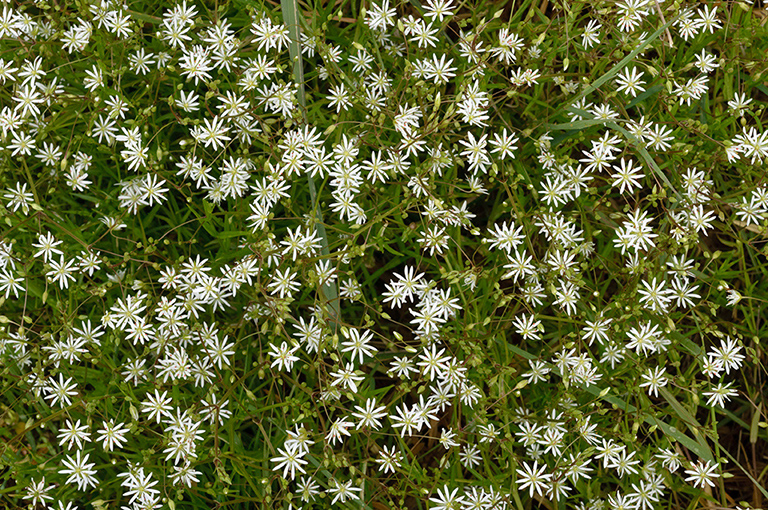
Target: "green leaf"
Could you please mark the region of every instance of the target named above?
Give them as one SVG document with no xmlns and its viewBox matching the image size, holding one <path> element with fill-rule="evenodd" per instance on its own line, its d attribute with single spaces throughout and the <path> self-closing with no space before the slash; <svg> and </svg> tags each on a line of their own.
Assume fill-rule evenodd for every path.
<svg viewBox="0 0 768 510">
<path fill-rule="evenodd" d="M 751 421 L 750 430 L 750 435 L 749 439 L 751 444 L 756 444 L 757 442 L 759 430 L 759 423 L 761 415 L 762 406 L 762 402 L 760 402 L 755 410 Z"/>
<path fill-rule="evenodd" d="M 698 442 L 672 426 L 653 415 L 645 413 L 618 397 L 608 394 L 594 385 L 585 388 L 588 392 L 628 413 L 639 415 L 645 423 L 656 426 L 664 432 L 664 434 L 670 437 L 698 455 L 702 459 L 713 461 L 713 456 L 706 442 L 702 443 L 702 438 Z M 660 389 L 661 392 L 666 391 L 665 387 Z"/>
<path fill-rule="evenodd" d="M 660 388 L 659 392 L 662 396 L 672 407 L 677 415 L 694 433 L 701 448 L 689 448 L 696 452 L 698 456 L 712 462 L 714 461 L 714 457 L 702 433 L 704 429 L 690 413 L 674 396 L 667 388 Z"/>
</svg>

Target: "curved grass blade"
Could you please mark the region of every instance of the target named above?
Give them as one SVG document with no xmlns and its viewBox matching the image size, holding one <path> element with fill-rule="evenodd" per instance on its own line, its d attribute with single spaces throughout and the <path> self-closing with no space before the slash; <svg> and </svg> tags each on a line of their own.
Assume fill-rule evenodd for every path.
<svg viewBox="0 0 768 510">
<path fill-rule="evenodd" d="M 553 116 L 561 115 L 567 107 L 579 101 L 593 92 L 605 83 L 612 78 L 628 64 L 650 44 L 658 38 L 662 34 L 666 32 L 679 18 L 681 14 L 678 14 L 663 25 L 640 44 L 612 68 L 607 72 L 588 86 L 578 94 L 569 102 L 561 107 Z"/>
</svg>

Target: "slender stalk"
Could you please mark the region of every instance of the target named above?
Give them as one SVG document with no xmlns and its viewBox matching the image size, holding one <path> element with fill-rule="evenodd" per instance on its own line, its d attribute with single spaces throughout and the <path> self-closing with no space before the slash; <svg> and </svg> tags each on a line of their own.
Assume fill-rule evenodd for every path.
<svg viewBox="0 0 768 510">
<path fill-rule="evenodd" d="M 658 0 L 655 0 L 655 6 L 658 13 L 663 24 L 666 26 L 666 21 L 660 6 Z M 674 47 L 674 43 L 670 32 L 669 31 L 668 26 L 665 30 L 666 35 L 668 39 L 668 43 L 670 47 Z"/>
</svg>

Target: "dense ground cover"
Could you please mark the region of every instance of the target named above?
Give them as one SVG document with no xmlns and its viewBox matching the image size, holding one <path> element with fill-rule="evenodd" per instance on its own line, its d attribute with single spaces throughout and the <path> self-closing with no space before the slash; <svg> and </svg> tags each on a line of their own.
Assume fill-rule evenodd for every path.
<svg viewBox="0 0 768 510">
<path fill-rule="evenodd" d="M 761 5 L 730 1 L 455 1 L 274 3 L 248 0 L 179 2 L 4 2 L 0 17 L 0 502 L 7 508 L 315 508 L 546 509 L 758 508 L 768 502 L 768 459 L 764 345 L 768 275 L 768 133 L 766 123 L 768 15 Z"/>
</svg>

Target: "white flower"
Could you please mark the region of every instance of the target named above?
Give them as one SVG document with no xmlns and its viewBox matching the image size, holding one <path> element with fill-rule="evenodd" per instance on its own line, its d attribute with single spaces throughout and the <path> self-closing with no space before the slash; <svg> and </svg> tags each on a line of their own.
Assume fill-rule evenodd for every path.
<svg viewBox="0 0 768 510">
<path fill-rule="evenodd" d="M 70 384 L 73 378 L 68 378 L 64 381 L 63 376 L 60 372 L 58 382 L 56 379 L 52 379 L 44 389 L 47 394 L 44 398 L 51 400 L 51 406 L 55 405 L 58 402 L 62 408 L 71 405 L 71 397 L 77 394 L 77 387 L 76 383 Z"/>
<path fill-rule="evenodd" d="M 21 208 L 23 214 L 27 215 L 29 211 L 30 205 L 34 203 L 33 194 L 26 191 L 27 185 L 26 183 L 22 185 L 21 183 L 17 182 L 15 188 L 8 188 L 2 196 L 8 201 L 6 206 L 16 212 L 17 209 Z"/>
<path fill-rule="evenodd" d="M 393 26 L 395 23 L 395 18 L 397 15 L 397 11 L 393 8 L 391 8 L 389 0 L 383 0 L 380 5 L 377 3 L 372 3 L 366 13 L 366 23 L 371 30 L 385 31 L 388 26 Z"/>
<path fill-rule="evenodd" d="M 632 68 L 625 67 L 622 72 L 619 73 L 616 79 L 617 90 L 633 97 L 636 97 L 638 93 L 643 93 L 645 89 L 642 85 L 646 83 L 640 79 L 645 74 L 642 72 L 638 72 L 637 68 L 633 66 Z"/>
<path fill-rule="evenodd" d="M 702 462 L 700 459 L 697 463 L 692 465 L 691 469 L 685 470 L 685 474 L 691 475 L 684 480 L 687 481 L 692 481 L 694 486 L 703 488 L 706 486 L 714 487 L 715 485 L 712 479 L 721 476 L 715 472 L 719 466 L 719 465 L 710 461 Z"/>
<path fill-rule="evenodd" d="M 46 493 L 53 489 L 53 485 L 46 487 L 45 484 L 45 477 L 42 477 L 40 481 L 36 482 L 32 480 L 26 489 L 26 493 L 23 497 L 23 499 L 30 499 L 32 507 L 40 504 L 44 506 L 47 506 L 46 500 L 53 500 L 53 498 Z"/>
<path fill-rule="evenodd" d="M 739 370 L 745 358 L 744 354 L 740 354 L 742 346 L 738 345 L 736 341 L 730 337 L 722 341 L 720 348 L 714 348 L 707 354 L 717 362 L 721 363 L 727 375 L 730 374 L 731 369 Z"/>
<path fill-rule="evenodd" d="M 271 295 L 278 295 L 282 300 L 286 295 L 291 296 L 299 289 L 300 285 L 296 280 L 297 272 L 292 272 L 290 268 L 287 268 L 283 271 L 277 270 L 272 282 L 268 285 Z"/>
<path fill-rule="evenodd" d="M 641 375 L 643 382 L 638 386 L 643 387 L 647 387 L 649 395 L 658 396 L 658 389 L 667 385 L 668 379 L 665 375 L 665 367 L 656 367 L 647 370 L 646 372 Z"/>
<path fill-rule="evenodd" d="M 545 473 L 547 466 L 545 465 L 539 466 L 536 460 L 531 467 L 528 462 L 523 461 L 522 469 L 517 469 L 518 478 L 516 483 L 520 485 L 519 489 L 523 490 L 528 487 L 530 498 L 535 493 L 543 497 L 544 491 L 547 487 L 553 475 Z"/>
<path fill-rule="evenodd" d="M 122 422 L 116 425 L 115 425 L 111 419 L 109 422 L 103 422 L 103 428 L 96 431 L 100 434 L 97 438 L 97 441 L 103 441 L 103 448 L 108 451 L 113 451 L 114 447 L 121 448 L 126 441 L 125 434 L 130 431 Z"/>
<path fill-rule="evenodd" d="M 102 71 L 98 66 L 94 65 L 91 69 L 85 71 L 87 76 L 84 80 L 83 83 L 86 89 L 93 91 L 99 88 L 104 86 Z"/>
<path fill-rule="evenodd" d="M 60 428 L 60 432 L 57 437 L 59 438 L 61 447 L 62 446 L 66 445 L 68 449 L 71 449 L 76 442 L 78 449 L 82 449 L 85 442 L 90 442 L 90 434 L 88 431 L 88 425 L 86 424 L 81 425 L 79 418 L 74 425 L 69 418 L 66 422 L 66 426 Z"/>
<path fill-rule="evenodd" d="M 373 460 L 380 465 L 379 470 L 384 472 L 384 474 L 390 472 L 394 473 L 396 468 L 401 466 L 403 456 L 401 452 L 397 450 L 396 446 L 389 447 L 385 445 L 381 449 L 379 453 L 379 457 Z"/>
<path fill-rule="evenodd" d="M 269 355 L 275 358 L 269 367 L 273 368 L 277 367 L 278 370 L 290 372 L 292 369 L 294 363 L 300 359 L 293 354 L 300 348 L 297 346 L 290 348 L 286 342 L 282 342 L 281 346 L 277 348 L 274 344 L 270 344 L 270 350 Z"/>
<path fill-rule="evenodd" d="M 95 487 L 98 485 L 98 481 L 95 477 L 96 471 L 93 467 L 96 463 L 88 463 L 89 454 L 82 455 L 82 451 L 77 451 L 75 459 L 68 455 L 62 462 L 66 469 L 61 469 L 58 473 L 71 475 L 66 479 L 66 483 L 76 482 L 79 490 L 84 491 L 90 486 Z"/>
<path fill-rule="evenodd" d="M 361 365 L 363 362 L 363 357 L 366 356 L 373 357 L 377 351 L 377 349 L 369 344 L 373 337 L 373 333 L 366 329 L 361 335 L 360 330 L 353 328 L 343 329 L 344 335 L 348 340 L 341 343 L 342 347 L 341 352 L 352 352 L 352 362 L 355 358 L 357 356 Z"/>
<path fill-rule="evenodd" d="M 441 24 L 444 19 L 452 17 L 454 13 L 451 9 L 456 8 L 453 4 L 453 0 L 427 0 L 424 6 L 425 16 L 434 20 L 436 17 Z"/>
<path fill-rule="evenodd" d="M 752 101 L 752 98 L 748 98 L 745 93 L 736 93 L 733 98 L 727 102 L 728 107 L 738 115 L 743 117 L 743 112 Z"/>
<path fill-rule="evenodd" d="M 14 296 L 17 299 L 20 291 L 25 292 L 25 278 L 19 276 L 15 276 L 12 271 L 5 268 L 4 267 L 0 273 L 0 293 L 4 292 L 5 299 L 8 299 L 12 292 Z"/>
<path fill-rule="evenodd" d="M 351 416 L 360 420 L 359 425 L 355 428 L 360 429 L 364 427 L 369 427 L 376 430 L 380 429 L 382 425 L 379 419 L 387 416 L 386 407 L 384 406 L 377 407 L 377 402 L 375 398 L 366 398 L 365 408 L 359 406 L 355 406 L 355 412 L 351 412 Z"/>
<path fill-rule="evenodd" d="M 738 395 L 738 391 L 730 387 L 734 383 L 732 382 L 726 383 L 720 382 L 709 391 L 702 393 L 708 397 L 707 404 L 711 406 L 715 405 L 719 407 L 724 407 L 726 401 L 730 401 L 730 397 L 734 397 Z"/>
<path fill-rule="evenodd" d="M 309 463 L 302 458 L 305 454 L 295 442 L 286 443 L 284 449 L 278 448 L 277 450 L 278 456 L 270 459 L 271 461 L 276 463 L 273 469 L 279 473 L 282 468 L 282 477 L 288 479 L 288 475 L 290 472 L 290 479 L 294 481 L 296 472 L 297 471 L 305 475 L 306 471 L 301 467 Z"/>
<path fill-rule="evenodd" d="M 175 104 L 186 112 L 188 113 L 198 111 L 199 109 L 199 102 L 198 104 L 199 96 L 193 91 L 189 91 L 189 92 L 182 90 L 179 98 L 175 100 Z"/>
<path fill-rule="evenodd" d="M 600 30 L 602 27 L 596 19 L 590 19 L 582 34 L 582 44 L 586 49 L 590 49 L 594 45 L 600 42 Z"/>
<path fill-rule="evenodd" d="M 127 479 L 120 484 L 130 489 L 124 493 L 124 496 L 130 496 L 129 503 L 131 505 L 138 499 L 140 502 L 145 503 L 154 500 L 156 494 L 159 494 L 159 490 L 152 488 L 159 483 L 159 480 L 154 480 L 151 473 L 145 473 L 143 467 L 136 468 L 129 463 L 129 472 L 118 475 Z"/>
<path fill-rule="evenodd" d="M 148 417 L 151 421 L 154 417 L 157 423 L 160 423 L 162 417 L 172 418 L 171 412 L 172 408 L 171 404 L 172 398 L 167 396 L 167 391 L 164 391 L 161 395 L 156 388 L 154 394 L 148 394 L 148 400 L 141 403 L 142 407 L 143 407 L 142 412 L 150 414 Z"/>
<path fill-rule="evenodd" d="M 364 377 L 355 374 L 352 363 L 348 363 L 346 367 L 335 372 L 331 372 L 330 375 L 334 378 L 331 384 L 333 386 L 344 385 L 353 393 L 357 393 L 357 383 L 363 381 Z"/>
<path fill-rule="evenodd" d="M 329 106 L 336 109 L 336 113 L 339 113 L 342 109 L 346 111 L 351 104 L 348 93 L 343 83 L 331 88 L 331 94 L 325 98 L 329 100 Z"/>
<path fill-rule="evenodd" d="M 351 480 L 343 483 L 339 482 L 334 478 L 332 478 L 329 484 L 328 493 L 334 496 L 330 504 L 332 505 L 339 501 L 344 504 L 348 500 L 358 500 L 360 499 L 356 492 L 361 492 L 362 488 L 352 486 L 353 481 Z"/>
<path fill-rule="evenodd" d="M 461 507 L 463 502 L 463 497 L 459 495 L 459 489 L 457 486 L 452 492 L 447 485 L 443 485 L 442 492 L 438 488 L 436 497 L 429 498 L 430 503 L 431 501 L 435 505 L 430 506 L 430 510 L 454 510 Z"/>
<path fill-rule="evenodd" d="M 171 475 L 172 482 L 176 485 L 182 484 L 189 488 L 191 488 L 193 482 L 199 484 L 199 480 L 198 476 L 202 474 L 201 472 L 196 470 L 191 467 L 191 463 L 188 461 L 181 466 L 174 465 L 173 468 L 175 472 Z"/>
<path fill-rule="evenodd" d="M 205 356 L 211 363 L 215 365 L 221 370 L 225 366 L 230 366 L 230 357 L 234 355 L 235 351 L 233 349 L 236 343 L 227 343 L 228 335 L 224 335 L 222 339 L 214 338 L 206 338 L 204 341 L 204 348 Z"/>
<path fill-rule="evenodd" d="M 743 296 L 737 291 L 733 289 L 728 289 L 727 294 L 727 306 L 733 306 L 742 300 Z"/>
<path fill-rule="evenodd" d="M 62 290 L 68 288 L 69 281 L 75 281 L 75 278 L 71 274 L 76 268 L 77 264 L 75 260 L 69 260 L 65 262 L 63 255 L 58 262 L 53 260 L 50 261 L 51 270 L 46 273 L 54 282 L 57 282 Z"/>
</svg>

